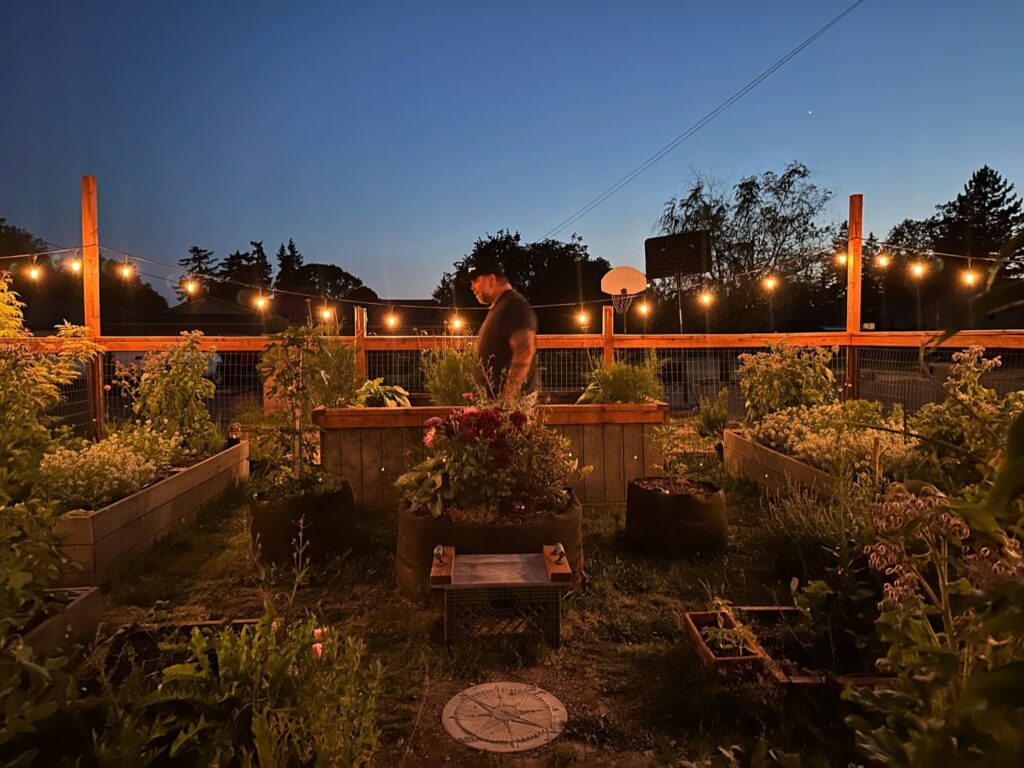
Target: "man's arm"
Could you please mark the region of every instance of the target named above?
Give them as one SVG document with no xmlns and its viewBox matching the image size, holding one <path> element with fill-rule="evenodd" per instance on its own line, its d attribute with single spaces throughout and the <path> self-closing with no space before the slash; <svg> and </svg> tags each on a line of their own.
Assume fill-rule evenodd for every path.
<svg viewBox="0 0 1024 768">
<path fill-rule="evenodd" d="M 508 401 L 514 399 L 519 393 L 529 373 L 536 350 L 535 332 L 531 330 L 521 330 L 512 334 L 509 341 L 512 355 L 507 374 L 507 378 L 503 391 L 503 397 Z"/>
</svg>

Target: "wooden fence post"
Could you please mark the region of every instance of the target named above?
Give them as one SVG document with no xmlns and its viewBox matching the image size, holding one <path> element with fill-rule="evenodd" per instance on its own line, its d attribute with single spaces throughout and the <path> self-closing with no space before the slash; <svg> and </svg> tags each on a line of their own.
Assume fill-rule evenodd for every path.
<svg viewBox="0 0 1024 768">
<path fill-rule="evenodd" d="M 610 366 L 615 362 L 614 345 L 614 307 L 606 305 L 602 307 L 603 356 L 603 361 L 605 366 Z"/>
<path fill-rule="evenodd" d="M 354 306 L 354 345 L 357 361 L 357 366 L 360 374 L 363 378 L 367 377 L 366 345 L 365 341 L 367 325 L 367 315 L 366 308 L 361 306 Z"/>
<path fill-rule="evenodd" d="M 849 200 L 848 236 L 847 253 L 847 306 L 846 329 L 851 338 L 846 350 L 846 357 L 844 391 L 844 399 L 856 399 L 859 394 L 859 377 L 857 356 L 858 350 L 853 344 L 852 334 L 861 333 L 862 275 L 862 246 L 863 194 L 851 194 Z"/>
<path fill-rule="evenodd" d="M 82 277 L 83 287 L 84 323 L 93 341 L 97 341 L 101 335 L 100 302 L 100 262 L 98 236 L 97 182 L 95 176 L 83 176 L 81 182 Z M 103 382 L 104 359 L 102 352 L 89 366 L 86 374 L 89 399 L 90 415 L 97 437 L 102 437 L 104 419 Z"/>
</svg>

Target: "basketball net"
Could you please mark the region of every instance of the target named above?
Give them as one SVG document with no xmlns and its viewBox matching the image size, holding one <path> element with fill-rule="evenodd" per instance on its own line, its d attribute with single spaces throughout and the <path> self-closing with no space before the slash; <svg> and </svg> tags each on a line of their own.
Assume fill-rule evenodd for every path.
<svg viewBox="0 0 1024 768">
<path fill-rule="evenodd" d="M 627 294 L 624 288 L 620 293 L 611 297 L 612 304 L 616 312 L 621 315 L 625 314 L 632 302 L 636 294 Z"/>
</svg>

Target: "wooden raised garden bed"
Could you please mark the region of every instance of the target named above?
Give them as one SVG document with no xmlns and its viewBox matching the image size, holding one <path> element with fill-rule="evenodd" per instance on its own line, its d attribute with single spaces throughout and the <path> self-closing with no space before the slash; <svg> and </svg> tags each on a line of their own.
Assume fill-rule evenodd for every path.
<svg viewBox="0 0 1024 768">
<path fill-rule="evenodd" d="M 321 459 L 326 471 L 350 482 L 357 507 L 373 510 L 398 508 L 398 499 L 394 484 L 399 475 L 423 458 L 423 423 L 433 416 L 445 417 L 456 408 L 428 406 L 403 408 L 317 408 L 312 418 L 321 431 Z M 653 440 L 653 430 L 665 422 L 669 406 L 661 401 L 647 404 L 538 405 L 539 418 L 570 440 L 572 454 L 582 466 L 591 465 L 594 469 L 584 480 L 573 483 L 572 487 L 582 503 L 625 503 L 628 481 L 639 477 L 658 475 L 663 459 Z"/>
<path fill-rule="evenodd" d="M 95 511 L 71 512 L 60 517 L 57 528 L 61 540 L 60 551 L 69 560 L 80 565 L 80 569 L 68 568 L 64 581 L 69 586 L 97 585 L 112 572 L 128 563 L 177 526 L 194 521 L 199 512 L 248 475 L 248 442 L 241 441 L 200 462 L 142 489 L 134 494 Z"/>
<path fill-rule="evenodd" d="M 48 617 L 26 633 L 24 637 L 25 643 L 33 648 L 37 653 L 46 654 L 84 641 L 97 628 L 103 609 L 103 598 L 98 588 L 93 587 L 52 590 L 54 598 L 66 603 L 59 613 Z"/>
<path fill-rule="evenodd" d="M 727 471 L 734 477 L 750 480 L 770 491 L 784 490 L 790 483 L 815 490 L 824 495 L 830 495 L 834 490 L 835 478 L 825 472 L 798 460 L 761 445 L 746 437 L 736 430 L 726 430 L 724 434 L 724 464 Z"/>
<path fill-rule="evenodd" d="M 743 628 L 728 611 L 701 611 L 684 613 L 685 624 L 694 643 L 699 656 L 709 666 L 722 672 L 737 673 L 766 669 L 771 663 L 766 653 L 750 633 L 743 639 L 743 652 L 733 651 L 726 653 L 719 653 L 709 644 L 702 630 L 720 627 L 725 630 L 735 630 Z"/>
</svg>

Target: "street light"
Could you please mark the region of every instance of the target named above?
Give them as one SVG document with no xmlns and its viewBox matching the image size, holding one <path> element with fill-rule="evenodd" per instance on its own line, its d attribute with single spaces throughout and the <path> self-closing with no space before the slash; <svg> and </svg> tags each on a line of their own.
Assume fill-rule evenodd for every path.
<svg viewBox="0 0 1024 768">
<path fill-rule="evenodd" d="M 770 328 L 771 332 L 775 332 L 774 303 L 774 292 L 778 285 L 778 280 L 775 276 L 769 275 L 763 281 L 763 285 L 768 295 L 768 299 L 770 320 Z"/>
<path fill-rule="evenodd" d="M 911 264 L 910 268 L 910 272 L 914 282 L 915 288 L 916 309 L 917 329 L 923 331 L 923 315 L 920 290 L 920 283 L 927 270 L 923 262 L 918 261 Z"/>
<path fill-rule="evenodd" d="M 712 293 L 708 291 L 704 291 L 699 296 L 699 300 L 704 309 L 705 323 L 705 330 L 706 334 L 710 334 L 710 327 L 709 314 L 711 305 L 714 301 L 714 297 Z"/>
</svg>

